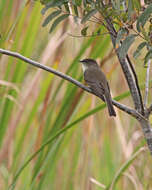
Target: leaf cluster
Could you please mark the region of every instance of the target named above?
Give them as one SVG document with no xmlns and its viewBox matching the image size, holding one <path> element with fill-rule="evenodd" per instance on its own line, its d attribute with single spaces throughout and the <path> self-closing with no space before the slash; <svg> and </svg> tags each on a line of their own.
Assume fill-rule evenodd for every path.
<svg viewBox="0 0 152 190">
<path fill-rule="evenodd" d="M 145 7 L 141 7 L 139 0 L 131 0 L 123 1 L 125 0 L 114 1 L 116 0 L 108 1 L 104 1 L 106 2 L 103 7 L 103 2 L 96 0 L 97 1 L 89 0 L 71 0 L 73 1 L 67 0 L 40 0 L 44 4 L 44 8 L 42 10 L 42 14 L 45 14 L 49 9 L 52 12 L 46 17 L 42 26 L 44 27 L 52 21 L 52 26 L 51 24 L 50 33 L 57 27 L 57 25 L 66 19 L 71 15 L 75 18 L 75 21 L 79 19 L 84 26 L 81 32 L 81 36 L 87 36 L 89 25 L 86 26 L 86 22 L 87 23 L 93 22 L 99 24 L 98 29 L 92 32 L 92 37 L 95 33 L 95 35 L 101 35 L 101 26 L 104 26 L 106 28 L 105 22 L 104 22 L 103 18 L 110 18 L 112 21 L 117 31 L 117 36 L 115 44 L 115 47 L 118 47 L 119 54 L 122 56 L 126 55 L 129 48 L 133 43 L 137 37 L 141 37 L 142 41 L 135 50 L 133 54 L 134 58 L 138 58 L 138 57 L 145 46 L 147 48 L 147 52 L 144 58 L 144 64 L 146 64 L 148 60 L 152 58 L 152 16 L 151 18 L 152 10 L 152 4 L 149 3 L 149 1 L 145 1 Z"/>
<path fill-rule="evenodd" d="M 144 58 L 144 65 L 146 65 L 147 61 L 152 58 L 152 34 L 151 30 L 152 28 L 151 18 L 152 10 L 152 4 L 150 4 L 150 5 L 146 7 L 142 13 L 140 13 L 136 21 L 135 28 L 132 29 L 134 30 L 130 30 L 126 27 L 120 27 L 117 37 L 116 43 L 120 46 L 119 47 L 120 54 L 125 56 L 126 55 L 129 48 L 132 44 L 133 43 L 135 38 L 138 37 L 142 38 L 142 41 L 138 46 L 134 52 L 133 55 L 134 58 L 138 58 L 140 55 L 144 47 L 146 47 L 147 52 Z M 131 31 L 132 31 L 137 34 L 132 34 Z M 122 42 L 120 45 L 120 41 Z M 149 25 L 148 27 L 146 26 Z"/>
</svg>

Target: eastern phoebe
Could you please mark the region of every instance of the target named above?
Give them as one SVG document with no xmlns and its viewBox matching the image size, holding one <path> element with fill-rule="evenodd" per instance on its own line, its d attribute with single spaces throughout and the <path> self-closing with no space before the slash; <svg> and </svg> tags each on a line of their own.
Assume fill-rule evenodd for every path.
<svg viewBox="0 0 152 190">
<path fill-rule="evenodd" d="M 116 113 L 113 106 L 112 101 L 111 95 L 110 93 L 110 89 L 106 78 L 104 73 L 103 73 L 95 60 L 91 59 L 84 59 L 80 61 L 82 64 L 82 66 L 84 74 L 84 79 L 94 93 L 95 94 L 103 100 L 105 100 L 106 103 L 108 108 L 109 114 L 111 116 L 116 116 Z"/>
</svg>

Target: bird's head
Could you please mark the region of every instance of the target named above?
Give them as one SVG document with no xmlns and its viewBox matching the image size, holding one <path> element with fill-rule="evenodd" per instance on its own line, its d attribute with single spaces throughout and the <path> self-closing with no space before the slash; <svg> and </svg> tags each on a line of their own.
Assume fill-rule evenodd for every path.
<svg viewBox="0 0 152 190">
<path fill-rule="evenodd" d="M 84 71 L 90 67 L 92 66 L 96 66 L 94 67 L 98 66 L 97 62 L 93 59 L 84 59 L 79 61 L 82 63 L 83 72 Z"/>
</svg>

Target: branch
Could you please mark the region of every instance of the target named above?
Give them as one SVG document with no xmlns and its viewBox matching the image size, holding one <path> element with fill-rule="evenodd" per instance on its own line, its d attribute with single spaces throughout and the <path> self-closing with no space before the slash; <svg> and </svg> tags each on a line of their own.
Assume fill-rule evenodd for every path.
<svg viewBox="0 0 152 190">
<path fill-rule="evenodd" d="M 23 56 L 20 54 L 16 52 L 8 51 L 10 50 L 5 50 L 0 48 L 0 53 L 3 54 L 18 58 L 18 59 L 23 60 L 23 61 L 32 65 L 38 68 L 40 68 L 44 70 L 52 73 L 68 81 L 69 81 L 83 89 L 89 92 L 91 92 L 91 90 L 78 81 L 67 75 L 63 74 L 63 73 L 56 70 L 47 66 L 40 64 L 40 63 L 28 58 Z"/>
<path fill-rule="evenodd" d="M 135 78 L 133 79 L 133 73 L 132 73 L 129 71 L 133 68 L 129 68 L 129 66 L 130 62 L 127 63 L 126 60 L 126 58 L 121 59 L 121 58 L 118 51 L 116 52 L 120 63 L 125 76 L 128 83 L 129 89 L 130 87 L 131 95 L 132 95 L 135 106 L 136 111 L 137 109 L 137 113 L 139 116 L 138 118 L 136 114 L 136 117 L 135 117 L 139 122 L 140 124 L 146 140 L 149 150 L 152 156 L 152 131 L 150 123 L 148 119 L 147 119 L 148 117 L 146 112 L 148 112 L 148 110 L 146 110 L 144 115 L 143 117 L 142 111 L 142 107 L 143 107 L 141 95 L 140 90 L 138 86 L 135 86 L 138 84 L 137 80 L 138 82 L 137 78 Z M 110 31 L 110 35 L 112 33 L 115 35 L 111 35 L 111 37 L 113 45 L 115 44 L 116 37 L 115 36 L 116 32 L 111 22 L 107 17 L 107 26 Z M 149 109 L 150 112 L 149 113 L 152 111 L 152 104 Z M 135 79 L 135 82 L 134 80 Z"/>
<path fill-rule="evenodd" d="M 136 84 L 133 77 L 133 74 L 130 72 L 131 70 L 128 63 L 127 63 L 125 58 L 120 58 L 120 55 L 118 51 L 117 50 L 117 55 L 122 68 L 124 74 L 128 84 L 133 100 L 135 107 L 135 109 L 139 111 L 141 114 L 142 110 L 141 108 L 142 102 L 141 104 L 139 93 L 138 93 Z"/>
<path fill-rule="evenodd" d="M 128 84 L 135 107 L 135 109 L 141 113 L 143 112 L 142 107 L 143 104 L 142 104 L 140 91 L 137 86 L 136 83 L 137 79 L 135 75 L 134 77 L 134 73 L 131 67 L 130 66 L 130 59 L 128 63 L 127 58 L 128 57 L 121 58 L 120 54 L 118 50 L 116 50 L 116 53 L 118 58 L 124 74 Z M 116 39 L 117 37 L 117 33 L 112 23 L 110 18 L 108 16 L 104 15 L 103 16 L 103 11 L 102 13 L 100 9 L 99 11 L 104 18 L 107 24 L 107 28 L 111 36 L 111 41 L 112 39 L 113 46 L 115 46 Z M 101 1 L 102 6 L 104 7 L 104 3 Z"/>
<path fill-rule="evenodd" d="M 134 68 L 132 64 L 128 55 L 127 53 L 126 57 L 130 67 L 134 76 L 135 81 L 138 93 L 140 101 L 141 107 L 141 112 L 143 116 L 144 114 L 144 107 L 142 99 L 142 97 L 139 85 L 137 76 Z"/>
<path fill-rule="evenodd" d="M 93 94 L 97 96 L 97 95 L 92 92 L 91 89 L 84 85 L 78 81 L 67 75 L 65 75 L 65 74 L 47 66 L 40 64 L 40 63 L 28 58 L 23 56 L 20 54 L 16 52 L 8 51 L 10 50 L 5 50 L 0 48 L 0 53 L 3 54 L 18 58 L 19 59 L 34 66 L 38 68 L 40 68 L 44 70 L 54 74 L 72 83 L 86 91 Z M 116 107 L 125 112 L 137 119 L 141 117 L 143 118 L 142 115 L 141 115 L 135 110 L 131 108 L 117 102 L 118 101 L 113 100 L 113 103 Z"/>
</svg>

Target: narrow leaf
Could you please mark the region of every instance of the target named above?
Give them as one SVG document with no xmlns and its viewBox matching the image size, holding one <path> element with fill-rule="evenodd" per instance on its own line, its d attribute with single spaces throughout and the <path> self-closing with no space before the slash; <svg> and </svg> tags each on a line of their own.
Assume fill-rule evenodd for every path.
<svg viewBox="0 0 152 190">
<path fill-rule="evenodd" d="M 89 20 L 91 17 L 97 13 L 97 9 L 93 9 L 87 13 L 82 19 L 81 22 L 82 24 Z"/>
<path fill-rule="evenodd" d="M 53 23 L 51 27 L 49 32 L 51 33 L 56 27 L 57 25 L 69 16 L 69 14 L 65 14 L 61 16 L 56 19 Z"/>
<path fill-rule="evenodd" d="M 58 10 L 53 12 L 49 15 L 48 16 L 44 21 L 42 25 L 44 27 L 53 19 L 61 13 L 61 10 Z"/>
<path fill-rule="evenodd" d="M 114 9 L 119 11 L 120 9 L 120 0 L 114 1 L 116 0 L 111 0 L 111 2 L 113 6 Z"/>
<path fill-rule="evenodd" d="M 117 182 L 120 178 L 124 172 L 126 169 L 127 171 L 127 169 L 132 163 L 139 155 L 140 154 L 144 151 L 145 151 L 145 148 L 143 147 L 142 146 L 139 150 L 132 154 L 130 158 L 123 164 L 114 177 L 114 178 L 111 184 L 110 183 L 110 187 L 107 189 L 115 189 L 115 186 Z"/>
<path fill-rule="evenodd" d="M 73 8 L 74 6 L 74 12 L 76 16 L 79 16 L 77 6 L 74 5 Z"/>
<path fill-rule="evenodd" d="M 147 44 L 146 42 L 142 42 L 141 45 L 140 43 L 136 50 L 133 54 L 133 56 L 135 59 L 139 56 L 141 51 Z"/>
<path fill-rule="evenodd" d="M 87 32 L 88 26 L 86 27 L 81 30 L 81 34 L 84 36 L 88 35 L 87 34 Z"/>
<path fill-rule="evenodd" d="M 82 0 L 75 0 L 75 5 L 77 6 L 81 6 Z"/>
<path fill-rule="evenodd" d="M 137 21 L 136 27 L 139 32 L 142 30 L 140 29 L 142 26 L 143 28 L 146 22 L 149 18 L 152 12 L 152 4 L 150 4 L 139 17 Z"/>
<path fill-rule="evenodd" d="M 124 58 L 126 55 L 130 46 L 131 46 L 134 41 L 134 40 L 137 35 L 133 34 L 132 34 L 128 36 L 127 36 L 125 40 L 123 41 L 121 45 L 118 49 L 119 54 L 120 58 Z"/>
<path fill-rule="evenodd" d="M 113 0 L 111 0 L 112 5 L 114 9 L 117 9 L 116 2 Z"/>
<path fill-rule="evenodd" d="M 101 29 L 100 27 L 97 31 L 97 35 L 100 35 L 101 33 Z"/>
<path fill-rule="evenodd" d="M 128 17 L 131 21 L 131 16 L 134 10 L 133 7 L 133 0 L 128 0 Z"/>
<path fill-rule="evenodd" d="M 138 13 L 141 9 L 141 5 L 139 0 L 134 0 L 134 7 Z"/>
<path fill-rule="evenodd" d="M 144 66 L 146 66 L 146 65 L 148 61 L 148 60 L 152 59 L 152 50 L 148 51 L 148 52 L 145 57 L 144 60 Z"/>
<path fill-rule="evenodd" d="M 41 14 L 44 15 L 45 13 L 49 8 L 61 6 L 62 5 L 66 2 L 68 1 L 66 0 L 53 0 L 51 1 L 45 5 L 45 7 L 41 10 Z"/>
<path fill-rule="evenodd" d="M 70 13 L 70 11 L 68 3 L 64 3 L 64 6 L 67 13 Z"/>
</svg>

